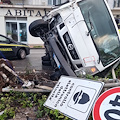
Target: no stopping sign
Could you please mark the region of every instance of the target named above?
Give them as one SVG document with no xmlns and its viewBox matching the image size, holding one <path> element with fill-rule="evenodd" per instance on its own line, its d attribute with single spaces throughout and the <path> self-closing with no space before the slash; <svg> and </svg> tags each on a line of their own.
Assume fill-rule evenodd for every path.
<svg viewBox="0 0 120 120">
<path fill-rule="evenodd" d="M 116 88 L 109 89 L 109 90 L 105 92 L 99 97 L 94 106 L 93 112 L 93 116 L 94 120 L 120 120 L 120 87 L 116 87 Z"/>
</svg>

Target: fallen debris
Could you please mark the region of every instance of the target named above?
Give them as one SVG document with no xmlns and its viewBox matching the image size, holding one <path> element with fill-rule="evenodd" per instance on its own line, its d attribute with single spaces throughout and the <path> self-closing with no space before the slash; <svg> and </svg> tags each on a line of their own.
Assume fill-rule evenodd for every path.
<svg viewBox="0 0 120 120">
<path fill-rule="evenodd" d="M 5 112 L 3 110 L 1 113 L 0 111 L 0 115 L 1 115 Z"/>
<path fill-rule="evenodd" d="M 118 83 L 106 83 L 104 86 L 104 88 L 111 88 L 120 86 L 120 82 Z"/>
<path fill-rule="evenodd" d="M 2 62 L 1 67 L 5 69 L 16 77 L 17 77 L 19 83 L 23 84 L 24 83 L 22 79 L 13 71 L 15 70 L 13 70 L 9 67 L 3 63 Z M 6 77 L 7 77 L 7 76 L 6 75 Z"/>
<path fill-rule="evenodd" d="M 28 74 L 27 75 L 24 71 L 24 73 L 16 73 L 14 70 L 14 68 L 11 61 L 4 59 L 0 59 L 0 92 L 10 92 L 12 89 L 12 91 L 27 92 L 34 92 L 32 93 L 39 92 L 51 92 L 54 86 L 56 85 L 57 81 L 54 81 L 50 80 L 50 75 L 51 73 L 44 71 L 39 71 L 33 70 L 33 72 Z M 100 78 L 102 79 L 98 79 L 98 81 L 101 81 L 105 83 L 104 88 L 104 90 L 106 90 L 110 88 L 120 86 L 120 80 L 116 79 L 110 79 Z"/>
<path fill-rule="evenodd" d="M 23 83 L 22 88 L 34 88 L 34 82 L 32 81 L 24 81 L 24 85 Z"/>
<path fill-rule="evenodd" d="M 35 93 L 40 93 L 38 92 L 42 93 L 46 93 L 51 92 L 51 90 L 43 89 L 34 89 L 36 88 L 30 89 L 14 89 L 4 88 L 3 87 L 2 92 L 7 92 L 14 91 L 19 92 L 32 93 L 30 92 Z"/>
<path fill-rule="evenodd" d="M 36 70 L 33 70 L 33 72 L 29 74 L 23 73 L 19 73 L 19 74 L 14 71 L 14 68 L 12 62 L 8 60 L 4 59 L 0 59 L 0 85 L 1 83 L 0 88 L 0 92 L 10 92 L 11 90 L 15 91 L 24 92 L 50 92 L 57 82 L 58 81 L 51 81 L 49 78 L 49 73 L 41 71 L 37 72 Z"/>
<path fill-rule="evenodd" d="M 15 73 L 14 68 L 12 62 L 6 59 L 2 59 L 4 58 L 0 59 L 0 84 L 1 82 L 0 88 L 0 92 L 3 90 L 1 89 L 7 86 L 16 87 L 18 88 L 21 87 L 22 83 L 23 85 L 23 80 Z"/>
<path fill-rule="evenodd" d="M 47 90 L 52 91 L 53 88 L 51 87 L 46 86 L 42 86 L 36 85 L 35 87 L 40 89 L 44 89 Z"/>
</svg>

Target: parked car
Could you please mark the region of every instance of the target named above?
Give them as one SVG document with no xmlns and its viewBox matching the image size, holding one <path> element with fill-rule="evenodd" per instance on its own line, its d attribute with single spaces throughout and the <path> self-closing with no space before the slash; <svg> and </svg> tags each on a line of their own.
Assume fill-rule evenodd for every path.
<svg viewBox="0 0 120 120">
<path fill-rule="evenodd" d="M 15 41 L 5 36 L 0 34 L 0 58 L 5 58 L 9 59 L 17 57 L 17 58 L 21 59 L 25 59 L 27 54 L 28 56 L 30 53 L 30 49 L 28 45 Z"/>
</svg>

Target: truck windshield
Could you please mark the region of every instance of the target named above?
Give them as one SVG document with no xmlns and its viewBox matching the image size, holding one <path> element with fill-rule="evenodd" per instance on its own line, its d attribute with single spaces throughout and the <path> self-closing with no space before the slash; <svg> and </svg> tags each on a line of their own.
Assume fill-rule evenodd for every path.
<svg viewBox="0 0 120 120">
<path fill-rule="evenodd" d="M 120 57 L 120 47 L 119 38 L 116 31 L 114 24 L 110 15 L 107 8 L 105 3 L 104 0 L 84 0 L 80 2 L 78 2 L 78 6 L 79 6 L 82 13 L 85 21 L 87 25 L 88 29 L 89 32 L 93 40 L 95 45 L 97 48 L 98 53 L 102 62 L 103 66 L 105 66 L 109 64 L 115 60 L 119 57 Z"/>
</svg>

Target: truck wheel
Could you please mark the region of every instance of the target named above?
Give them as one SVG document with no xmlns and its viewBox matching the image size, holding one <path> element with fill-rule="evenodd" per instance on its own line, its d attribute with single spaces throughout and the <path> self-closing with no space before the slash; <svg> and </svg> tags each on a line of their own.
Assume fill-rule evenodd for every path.
<svg viewBox="0 0 120 120">
<path fill-rule="evenodd" d="M 58 71 L 57 71 L 50 75 L 50 79 L 54 81 L 58 81 L 60 77 L 62 74 L 59 69 Z"/>
<path fill-rule="evenodd" d="M 26 57 L 26 53 L 24 49 L 20 49 L 18 52 L 18 58 L 21 59 L 25 59 Z"/>
<path fill-rule="evenodd" d="M 50 57 L 49 54 L 47 54 L 41 58 L 43 62 L 44 61 L 50 61 Z"/>
<path fill-rule="evenodd" d="M 45 34 L 44 33 L 48 32 L 48 23 L 45 21 L 41 19 L 37 20 L 36 20 L 30 24 L 29 29 L 30 34 L 35 37 L 41 37 Z"/>
<path fill-rule="evenodd" d="M 51 61 L 42 61 L 42 65 L 47 66 L 51 66 Z"/>
</svg>

